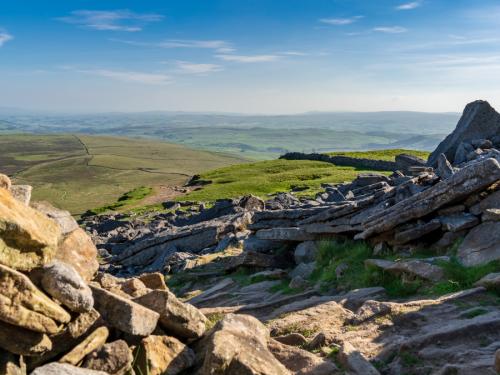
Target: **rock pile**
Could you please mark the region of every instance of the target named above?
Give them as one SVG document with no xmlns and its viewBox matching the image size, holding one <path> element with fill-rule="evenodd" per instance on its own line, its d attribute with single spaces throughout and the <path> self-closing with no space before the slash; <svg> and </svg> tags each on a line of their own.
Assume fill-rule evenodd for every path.
<svg viewBox="0 0 500 375">
<path fill-rule="evenodd" d="M 395 253 L 411 253 L 422 247 L 431 247 L 437 251 L 450 247 L 458 238 L 465 238 L 458 250 L 458 257 L 465 266 L 484 264 L 500 258 L 500 223 L 499 219 L 500 195 L 500 152 L 497 148 L 500 128 L 495 128 L 498 115 L 486 102 L 476 102 L 468 105 L 455 131 L 437 149 L 457 150 L 474 135 L 479 138 L 469 142 L 477 147 L 463 160 L 449 161 L 445 153 L 439 153 L 437 157 L 431 156 L 429 164 L 436 160 L 435 167 L 427 166 L 419 159 L 403 155 L 397 159 L 402 169 L 391 174 L 369 173 L 361 174 L 352 182 L 326 186 L 325 191 L 312 200 L 300 200 L 289 194 L 282 194 L 267 203 L 259 202 L 258 198 L 243 198 L 252 203 L 245 206 L 238 201 L 217 203 L 216 207 L 225 205 L 225 211 L 211 209 L 193 216 L 192 220 L 183 219 L 182 226 L 173 225 L 148 237 L 138 237 L 135 242 L 113 250 L 113 264 L 125 274 L 166 270 L 173 254 L 180 251 L 188 257 L 221 250 L 232 244 L 238 244 L 247 252 L 267 252 L 280 246 L 335 237 L 367 240 L 377 251 L 391 251 Z M 487 126 L 480 125 L 486 120 L 493 123 Z"/>
<path fill-rule="evenodd" d="M 209 320 L 194 306 L 180 301 L 166 286 L 163 275 L 158 273 L 144 274 L 137 278 L 122 279 L 103 273 L 98 273 L 97 250 L 87 235 L 67 212 L 55 208 L 46 203 L 38 203 L 28 206 L 29 201 L 12 193 L 16 189 L 6 175 L 0 175 L 0 325 L 0 374 L 17 375 L 30 373 L 36 375 L 61 374 L 178 374 L 183 373 L 214 374 L 289 374 L 288 370 L 267 349 L 269 330 L 255 318 L 243 316 L 228 316 L 212 328 Z M 213 243 L 208 239 L 225 231 L 217 226 L 210 230 L 204 227 L 200 229 L 199 242 Z M 204 237 L 204 230 L 210 233 Z"/>
</svg>

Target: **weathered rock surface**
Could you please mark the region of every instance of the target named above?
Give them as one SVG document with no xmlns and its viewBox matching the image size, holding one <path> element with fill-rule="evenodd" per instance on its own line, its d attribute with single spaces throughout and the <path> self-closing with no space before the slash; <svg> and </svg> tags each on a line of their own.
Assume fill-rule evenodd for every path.
<svg viewBox="0 0 500 375">
<path fill-rule="evenodd" d="M 159 317 L 158 313 L 130 300 L 124 298 L 96 286 L 91 286 L 95 302 L 95 307 L 105 321 L 112 326 L 131 335 L 146 336 L 150 335 L 156 327 Z"/>
<path fill-rule="evenodd" d="M 32 283 L 28 277 L 21 273 L 0 264 L 0 320 L 13 325 L 37 332 L 43 333 L 54 334 L 59 331 L 59 323 L 66 323 L 70 321 L 71 317 L 67 312 L 43 293 Z"/>
<path fill-rule="evenodd" d="M 10 191 L 13 197 L 18 201 L 27 206 L 29 206 L 31 198 L 32 191 L 32 187 L 29 185 L 13 185 L 10 187 Z"/>
<path fill-rule="evenodd" d="M 128 344 L 122 340 L 118 340 L 104 345 L 98 350 L 94 351 L 87 356 L 83 362 L 82 367 L 93 370 L 103 371 L 108 374 L 119 375 L 124 375 L 131 370 L 134 358 Z"/>
<path fill-rule="evenodd" d="M 291 374 L 271 353 L 267 348 L 269 333 L 266 327 L 256 319 L 250 316 L 228 314 L 215 326 L 197 346 L 197 355 L 202 364 L 199 371 L 200 375 L 222 374 L 227 375 L 286 375 Z"/>
<path fill-rule="evenodd" d="M 89 354 L 96 350 L 100 349 L 105 343 L 108 337 L 109 333 L 108 329 L 105 327 L 99 327 L 88 336 L 79 344 L 68 353 L 62 357 L 59 361 L 61 363 L 65 363 L 73 365 L 77 365 Z"/>
<path fill-rule="evenodd" d="M 159 315 L 159 323 L 167 332 L 171 333 L 177 337 L 188 340 L 198 339 L 203 335 L 206 329 L 207 319 L 199 310 L 190 304 L 184 303 L 177 299 L 174 294 L 168 291 L 156 290 L 137 298 L 136 297 L 135 302 L 146 307 L 152 311 L 156 311 Z"/>
<path fill-rule="evenodd" d="M 88 369 L 78 367 L 67 364 L 59 363 L 52 363 L 39 367 L 32 372 L 31 375 L 107 375 L 107 373 L 102 371 L 96 371 Z"/>
<path fill-rule="evenodd" d="M 2 322 L 0 322 L 0 348 L 11 353 L 27 356 L 38 356 L 43 354 L 52 349 L 52 343 L 48 336 L 42 333 L 30 331 L 25 329 Z"/>
<path fill-rule="evenodd" d="M 49 219 L 44 215 L 14 199 L 8 191 L 4 189 L 0 189 L 0 264 L 6 265 L 12 268 L 23 271 L 28 271 L 36 267 L 39 267 L 51 261 L 56 252 L 61 233 L 56 223 Z"/>
<path fill-rule="evenodd" d="M 500 179 L 500 164 L 494 159 L 486 159 L 475 164 L 467 166 L 459 171 L 450 178 L 442 181 L 422 192 L 412 196 L 387 209 L 381 213 L 368 218 L 363 224 L 365 231 L 355 236 L 356 239 L 365 239 L 377 234 L 393 229 L 396 225 L 404 223 L 424 216 L 455 200 L 465 197 L 487 187 Z"/>
<path fill-rule="evenodd" d="M 78 224 L 69 211 L 59 209 L 53 206 L 49 202 L 41 201 L 36 202 L 32 202 L 31 206 L 38 211 L 43 213 L 51 219 L 55 221 L 59 226 L 63 235 L 69 234 L 71 232 L 79 228 Z"/>
<path fill-rule="evenodd" d="M 70 266 L 64 263 L 56 261 L 44 267 L 43 271 L 43 275 L 41 279 L 41 285 L 45 291 L 72 311 L 81 313 L 90 311 L 93 307 L 94 301 L 92 296 L 92 292 L 78 273 Z"/>
<path fill-rule="evenodd" d="M 58 249 L 55 258 L 72 266 L 82 277 L 87 282 L 92 280 L 99 267 L 99 264 L 97 260 L 97 250 L 91 239 L 83 230 L 79 228 L 69 233 L 64 239 Z"/>
<path fill-rule="evenodd" d="M 275 357 L 292 373 L 298 375 L 330 375 L 339 373 L 339 370 L 333 362 L 321 358 L 305 350 L 298 348 L 286 345 L 271 339 L 268 344 L 268 348 Z"/>
<path fill-rule="evenodd" d="M 0 188 L 2 188 L 6 190 L 10 190 L 12 184 L 10 179 L 7 175 L 3 174 L 0 174 Z"/>
<path fill-rule="evenodd" d="M 478 138 L 489 139 L 500 133 L 500 115 L 485 101 L 476 101 L 467 105 L 460 120 L 457 125 L 455 130 L 443 140 L 429 157 L 428 161 L 428 165 L 432 166 L 436 165 L 438 158 L 440 154 L 445 154 L 449 161 L 454 162 L 458 146 L 463 142 L 470 142 Z"/>
<path fill-rule="evenodd" d="M 158 336 L 152 335 L 143 339 L 137 351 L 136 367 L 141 374 L 160 375 L 176 375 L 193 366 L 195 362 L 195 354 L 191 349 L 174 337 L 164 336 Z"/>
<path fill-rule="evenodd" d="M 457 255 L 462 263 L 467 266 L 472 266 L 487 263 L 491 261 L 500 259 L 500 222 L 484 222 L 471 230 L 467 235 L 461 244 L 458 250 Z"/>
</svg>

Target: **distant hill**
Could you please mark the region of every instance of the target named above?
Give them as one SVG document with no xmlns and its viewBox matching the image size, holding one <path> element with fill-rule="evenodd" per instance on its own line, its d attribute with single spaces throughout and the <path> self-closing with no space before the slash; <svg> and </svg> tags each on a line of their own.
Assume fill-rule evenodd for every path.
<svg viewBox="0 0 500 375">
<path fill-rule="evenodd" d="M 105 135 L 135 137 L 141 137 L 178 143 L 201 149 L 237 154 L 245 158 L 260 159 L 272 159 L 288 151 L 311 152 L 320 152 L 375 149 L 382 148 L 411 148 L 431 151 L 454 128 L 459 118 L 459 113 L 382 112 L 358 113 L 345 112 L 325 113 L 314 113 L 274 116 L 167 112 L 154 112 L 125 114 L 119 113 L 77 115 L 21 113 L 17 110 L 11 113 L 7 111 L 0 111 L 0 133 L 25 132 L 38 134 L 57 133 L 76 133 L 94 135 Z M 3 122 L 9 126 L 2 126 Z"/>
<path fill-rule="evenodd" d="M 182 185 L 193 175 L 211 169 L 244 162 L 242 158 L 211 152 L 193 150 L 181 145 L 140 139 L 138 140 L 114 137 L 61 135 L 17 135 L 0 135 L 0 161 L 1 171 L 14 177 L 16 183 L 34 185 L 34 200 L 47 200 L 76 214 L 80 214 L 89 209 L 112 203 L 125 193 L 143 186 L 152 187 L 154 195 L 157 187 L 163 186 Z"/>
</svg>

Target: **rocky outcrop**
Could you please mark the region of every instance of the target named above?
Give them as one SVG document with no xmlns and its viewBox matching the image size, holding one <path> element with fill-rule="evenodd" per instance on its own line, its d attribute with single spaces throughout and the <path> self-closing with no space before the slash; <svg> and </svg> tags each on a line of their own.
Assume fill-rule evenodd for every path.
<svg viewBox="0 0 500 375">
<path fill-rule="evenodd" d="M 460 120 L 459 121 L 455 130 L 442 141 L 428 159 L 428 165 L 432 166 L 436 166 L 440 154 L 444 154 L 452 163 L 460 163 L 466 160 L 461 154 L 468 152 L 460 150 L 460 147 L 471 152 L 486 142 L 479 142 L 476 140 L 489 140 L 496 136 L 500 133 L 500 115 L 485 101 L 476 101 L 467 105 Z"/>
</svg>

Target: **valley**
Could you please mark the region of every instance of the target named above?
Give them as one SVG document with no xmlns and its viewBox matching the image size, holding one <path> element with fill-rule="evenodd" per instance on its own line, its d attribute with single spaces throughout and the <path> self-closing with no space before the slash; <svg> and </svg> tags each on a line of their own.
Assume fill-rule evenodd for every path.
<svg viewBox="0 0 500 375">
<path fill-rule="evenodd" d="M 91 208 L 98 207 L 115 202 L 123 194 L 142 186 L 157 189 L 161 186 L 176 186 L 185 184 L 192 175 L 214 168 L 245 162 L 241 157 L 217 153 L 193 150 L 180 145 L 141 139 L 136 140 L 127 138 L 77 135 L 0 135 L 0 146 L 2 153 L 0 160 L 3 169 L 19 184 L 34 185 L 34 200 L 47 200 L 54 204 L 64 208 L 76 215 L 80 214 Z"/>
</svg>

